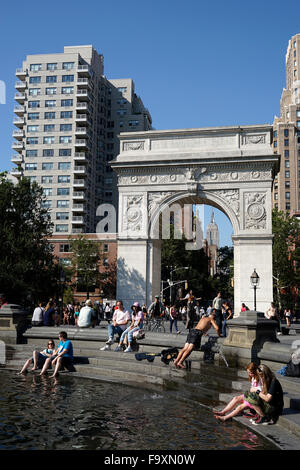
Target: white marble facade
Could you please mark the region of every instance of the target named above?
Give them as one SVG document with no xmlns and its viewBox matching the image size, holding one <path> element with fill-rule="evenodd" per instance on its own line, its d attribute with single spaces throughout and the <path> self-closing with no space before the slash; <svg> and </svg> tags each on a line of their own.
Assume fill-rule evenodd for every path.
<svg viewBox="0 0 300 470">
<path fill-rule="evenodd" d="M 120 134 L 120 155 L 111 163 L 118 176 L 119 201 L 118 224 L 118 259 L 117 296 L 129 305 L 134 301 L 149 304 L 154 296 L 160 292 L 160 236 L 158 226 L 159 214 L 171 206 L 179 207 L 185 204 L 198 203 L 209 204 L 223 211 L 231 221 L 233 228 L 235 313 L 239 312 L 242 301 L 253 308 L 253 292 L 250 286 L 250 277 L 255 267 L 261 280 L 257 293 L 257 309 L 264 312 L 273 298 L 272 267 L 272 253 L 271 192 L 274 175 L 277 170 L 278 156 L 274 154 L 271 144 L 272 127 L 268 125 L 256 125 L 254 126 L 154 131 Z"/>
</svg>

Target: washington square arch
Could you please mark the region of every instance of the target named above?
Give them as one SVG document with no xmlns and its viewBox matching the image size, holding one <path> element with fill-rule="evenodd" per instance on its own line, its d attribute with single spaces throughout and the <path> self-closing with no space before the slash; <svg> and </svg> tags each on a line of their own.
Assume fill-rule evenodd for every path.
<svg viewBox="0 0 300 470">
<path fill-rule="evenodd" d="M 168 208 L 196 204 L 208 204 L 220 210 L 228 216 L 233 228 L 234 266 L 234 311 L 237 316 L 243 301 L 253 307 L 253 292 L 250 285 L 250 277 L 255 267 L 260 277 L 260 285 L 257 291 L 257 310 L 264 312 L 273 299 L 272 266 L 272 204 L 271 195 L 273 180 L 278 167 L 278 155 L 274 154 L 272 147 L 272 127 L 268 125 L 241 126 L 125 133 L 120 135 L 120 155 L 112 162 L 112 166 L 118 177 L 119 202 L 118 215 L 118 244 L 117 297 L 122 299 L 126 305 L 130 305 L 135 301 L 149 305 L 155 295 L 160 292 L 161 252 L 161 214 Z M 190 241 L 190 246 L 186 249 L 194 249 L 198 241 Z"/>
</svg>

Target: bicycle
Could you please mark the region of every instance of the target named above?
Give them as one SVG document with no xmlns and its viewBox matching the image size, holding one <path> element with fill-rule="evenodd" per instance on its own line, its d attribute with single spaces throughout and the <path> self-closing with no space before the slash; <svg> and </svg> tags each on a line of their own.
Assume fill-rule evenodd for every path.
<svg viewBox="0 0 300 470">
<path fill-rule="evenodd" d="M 165 334 L 165 329 L 164 322 L 162 318 L 157 318 L 153 320 L 153 326 L 151 330 L 152 332 L 156 331 L 157 332 L 164 332 Z"/>
</svg>

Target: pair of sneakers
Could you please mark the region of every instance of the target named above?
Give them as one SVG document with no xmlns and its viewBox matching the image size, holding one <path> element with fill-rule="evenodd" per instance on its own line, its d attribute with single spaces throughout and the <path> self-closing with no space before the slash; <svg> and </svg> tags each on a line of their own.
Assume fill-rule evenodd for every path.
<svg viewBox="0 0 300 470">
<path fill-rule="evenodd" d="M 110 350 L 110 347 L 114 342 L 113 338 L 109 338 L 109 339 L 106 343 L 104 347 L 100 348 L 101 351 Z"/>
<path fill-rule="evenodd" d="M 257 414 L 258 415 L 251 419 L 250 418 L 250 422 L 254 425 L 267 425 L 271 424 L 271 423 L 270 419 L 266 418 L 265 416 L 261 416 Z"/>
<path fill-rule="evenodd" d="M 125 353 L 132 352 L 134 351 L 132 349 L 129 345 L 124 351 Z M 122 349 L 120 345 L 119 345 L 115 348 L 115 352 L 121 351 Z"/>
</svg>

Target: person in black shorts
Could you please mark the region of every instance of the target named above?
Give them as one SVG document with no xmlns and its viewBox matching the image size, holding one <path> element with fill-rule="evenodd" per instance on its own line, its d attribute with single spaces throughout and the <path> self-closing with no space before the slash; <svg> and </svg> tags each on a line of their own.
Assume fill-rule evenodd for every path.
<svg viewBox="0 0 300 470">
<path fill-rule="evenodd" d="M 216 329 L 218 336 L 222 336 L 220 330 L 216 322 L 215 318 L 216 314 L 214 308 L 209 316 L 210 317 L 202 317 L 195 328 L 188 333 L 186 342 L 183 348 L 179 353 L 177 357 L 174 362 L 174 365 L 179 368 L 185 369 L 186 368 L 183 364 L 183 362 L 191 353 L 195 349 L 200 349 L 202 335 L 206 335 L 209 329 L 213 327 Z"/>
</svg>

